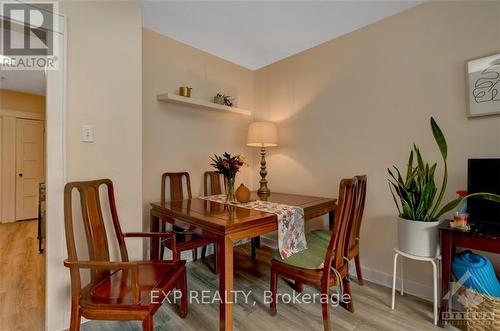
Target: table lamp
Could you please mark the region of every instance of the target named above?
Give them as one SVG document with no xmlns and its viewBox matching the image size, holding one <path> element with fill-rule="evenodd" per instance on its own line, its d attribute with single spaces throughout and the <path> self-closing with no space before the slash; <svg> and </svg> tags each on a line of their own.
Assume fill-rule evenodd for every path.
<svg viewBox="0 0 500 331">
<path fill-rule="evenodd" d="M 266 174 L 267 175 L 265 155 L 266 153 L 266 147 L 272 147 L 277 146 L 277 128 L 275 123 L 269 122 L 254 122 L 249 125 L 247 140 L 247 146 L 260 147 L 261 161 L 260 160 L 261 168 L 260 172 L 261 178 L 260 183 L 260 187 L 257 192 L 259 196 L 266 196 L 270 194 L 270 190 L 267 186 Z"/>
</svg>

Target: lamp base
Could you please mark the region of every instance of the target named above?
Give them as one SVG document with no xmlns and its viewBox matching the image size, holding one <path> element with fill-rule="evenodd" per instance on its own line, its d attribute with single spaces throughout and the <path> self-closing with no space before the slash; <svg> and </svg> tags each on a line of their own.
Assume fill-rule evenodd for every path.
<svg viewBox="0 0 500 331">
<path fill-rule="evenodd" d="M 261 147 L 261 163 L 260 161 L 261 167 L 260 173 L 261 177 L 260 184 L 260 188 L 258 189 L 257 194 L 261 197 L 265 197 L 269 196 L 271 192 L 267 186 L 267 182 L 266 177 L 267 176 L 266 163 L 265 157 L 266 151 L 265 147 Z"/>
<path fill-rule="evenodd" d="M 261 186 L 257 192 L 258 196 L 269 196 L 271 192 L 270 191 L 267 187 L 263 188 Z"/>
</svg>

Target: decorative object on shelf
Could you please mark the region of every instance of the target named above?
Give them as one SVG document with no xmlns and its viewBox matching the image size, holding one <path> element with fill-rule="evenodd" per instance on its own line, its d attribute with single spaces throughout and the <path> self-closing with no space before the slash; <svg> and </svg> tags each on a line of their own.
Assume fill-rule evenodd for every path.
<svg viewBox="0 0 500 331">
<path fill-rule="evenodd" d="M 240 115 L 251 116 L 251 111 L 235 107 L 236 106 L 230 107 L 223 105 L 217 104 L 209 100 L 203 100 L 195 98 L 189 98 L 185 97 L 172 93 L 165 93 L 157 95 L 157 100 L 161 102 L 165 102 L 179 104 L 193 108 L 216 111 L 227 113 L 239 114 Z"/>
<path fill-rule="evenodd" d="M 235 193 L 236 195 L 236 199 L 237 201 L 242 203 L 246 203 L 250 201 L 251 193 L 249 189 L 243 184 L 240 184 L 240 185 L 236 191 Z"/>
<path fill-rule="evenodd" d="M 193 88 L 185 86 L 187 87 L 181 86 L 183 87 L 179 87 L 179 96 L 187 97 L 191 97 L 192 91 L 192 89 Z"/>
<path fill-rule="evenodd" d="M 468 92 L 467 114 L 469 117 L 473 117 L 497 114 L 500 114 L 500 85 L 498 84 L 500 76 L 500 53 L 493 55 L 468 61 L 466 66 L 467 76 L 467 94 Z"/>
<path fill-rule="evenodd" d="M 222 105 L 225 105 L 229 107 L 233 107 L 234 105 L 234 98 L 233 98 L 230 96 L 219 93 L 215 96 L 214 97 L 214 103 Z"/>
<path fill-rule="evenodd" d="M 238 173 L 240 169 L 245 163 L 244 159 L 238 154 L 234 156 L 226 152 L 221 156 L 215 155 L 210 159 L 214 162 L 209 165 L 214 167 L 217 171 L 219 173 L 223 175 L 226 181 L 226 201 L 231 202 L 236 202 L 236 197 L 234 187 L 236 174 Z"/>
<path fill-rule="evenodd" d="M 224 95 L 223 95 L 219 93 L 215 96 L 214 97 L 214 103 L 222 105 L 225 105 L 224 99 Z"/>
<path fill-rule="evenodd" d="M 398 228 L 398 249 L 409 254 L 425 257 L 439 256 L 438 238 L 439 239 L 438 227 L 440 223 L 439 218 L 444 214 L 455 209 L 463 200 L 473 196 L 500 202 L 500 196 L 487 193 L 476 193 L 459 197 L 441 207 L 441 203 L 446 190 L 448 177 L 447 158 L 448 149 L 444 135 L 432 116 L 430 122 L 434 139 L 439 148 L 444 164 L 444 173 L 440 191 L 436 200 L 437 189 L 434 177 L 437 164 L 430 165 L 424 161 L 419 149 L 415 144 L 410 153 L 405 180 L 398 168 L 394 167 L 394 171 L 387 169 L 390 176 L 389 183 L 391 192 L 399 213 Z M 414 157 L 416 157 L 416 165 L 414 165 Z"/>
<path fill-rule="evenodd" d="M 266 177 L 267 175 L 265 155 L 266 153 L 266 147 L 272 147 L 277 146 L 277 128 L 275 123 L 269 122 L 254 122 L 249 125 L 247 140 L 247 146 L 257 147 L 261 147 L 260 155 L 261 153 L 261 168 L 260 172 L 261 178 L 260 183 L 260 187 L 257 192 L 259 196 L 266 196 L 270 195 L 270 191 L 267 185 L 267 181 Z"/>
</svg>

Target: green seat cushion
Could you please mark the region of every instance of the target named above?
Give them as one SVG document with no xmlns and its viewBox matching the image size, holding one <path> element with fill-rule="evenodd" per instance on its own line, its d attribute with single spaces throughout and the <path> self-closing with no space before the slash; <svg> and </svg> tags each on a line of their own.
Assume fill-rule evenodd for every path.
<svg viewBox="0 0 500 331">
<path fill-rule="evenodd" d="M 319 269 L 323 268 L 326 254 L 331 236 L 331 231 L 323 230 L 314 230 L 306 235 L 307 246 L 308 248 L 285 259 L 282 259 L 278 250 L 273 251 L 272 258 L 282 263 L 292 266 L 308 269 Z"/>
</svg>

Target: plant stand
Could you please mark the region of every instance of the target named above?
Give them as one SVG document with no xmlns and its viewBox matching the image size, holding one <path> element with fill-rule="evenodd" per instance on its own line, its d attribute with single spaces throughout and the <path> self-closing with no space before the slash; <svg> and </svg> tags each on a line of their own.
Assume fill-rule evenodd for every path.
<svg viewBox="0 0 500 331">
<path fill-rule="evenodd" d="M 394 248 L 394 262 L 393 275 L 392 298 L 392 302 L 391 307 L 394 311 L 395 303 L 396 280 L 397 270 L 397 264 L 398 256 L 400 255 L 407 258 L 420 261 L 426 261 L 431 263 L 433 268 L 433 307 L 434 325 L 437 325 L 438 317 L 437 304 L 438 306 L 438 299 L 437 295 L 438 291 L 438 264 L 440 259 L 441 261 L 441 256 L 430 257 L 426 257 L 418 256 L 406 253 Z M 401 285 L 400 292 L 401 296 L 404 295 L 403 276 L 403 260 L 401 260 Z"/>
</svg>

